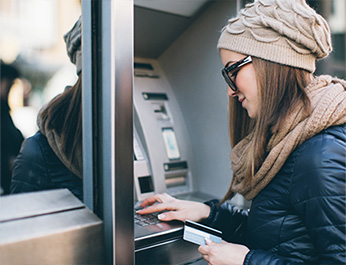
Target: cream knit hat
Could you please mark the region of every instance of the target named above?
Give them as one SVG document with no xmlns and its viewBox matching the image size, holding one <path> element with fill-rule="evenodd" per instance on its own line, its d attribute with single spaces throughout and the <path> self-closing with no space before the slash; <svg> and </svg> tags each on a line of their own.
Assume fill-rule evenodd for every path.
<svg viewBox="0 0 346 265">
<path fill-rule="evenodd" d="M 329 26 L 323 17 L 318 14 L 310 7 L 306 4 L 305 0 L 257 0 L 256 2 L 249 4 L 239 12 L 238 16 L 229 20 L 229 24 L 223 28 L 217 47 L 220 49 L 226 49 L 278 63 L 308 70 L 310 72 L 315 72 L 315 60 L 324 58 L 332 51 L 331 36 Z"/>
</svg>

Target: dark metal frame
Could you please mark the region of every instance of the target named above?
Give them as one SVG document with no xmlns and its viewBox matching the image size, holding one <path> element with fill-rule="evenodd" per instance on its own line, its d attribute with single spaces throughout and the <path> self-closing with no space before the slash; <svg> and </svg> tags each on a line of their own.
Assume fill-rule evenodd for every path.
<svg viewBox="0 0 346 265">
<path fill-rule="evenodd" d="M 132 108 L 133 64 L 133 0 L 84 0 L 82 4 L 83 16 L 83 120 L 84 199 L 85 204 L 97 214 L 104 221 L 104 236 L 105 258 L 106 264 L 134 264 L 133 192 L 133 131 Z"/>
</svg>

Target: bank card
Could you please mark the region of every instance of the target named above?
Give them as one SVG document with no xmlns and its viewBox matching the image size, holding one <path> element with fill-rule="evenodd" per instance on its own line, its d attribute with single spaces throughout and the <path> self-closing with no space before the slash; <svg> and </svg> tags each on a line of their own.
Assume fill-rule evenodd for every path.
<svg viewBox="0 0 346 265">
<path fill-rule="evenodd" d="M 185 222 L 183 237 L 184 240 L 200 245 L 206 245 L 205 239 L 207 238 L 216 243 L 221 243 L 222 239 L 222 232 L 213 228 L 191 221 L 187 220 Z"/>
</svg>

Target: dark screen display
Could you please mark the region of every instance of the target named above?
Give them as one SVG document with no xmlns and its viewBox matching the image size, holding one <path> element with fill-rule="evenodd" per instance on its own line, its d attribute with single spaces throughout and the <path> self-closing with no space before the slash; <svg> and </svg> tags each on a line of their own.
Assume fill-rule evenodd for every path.
<svg viewBox="0 0 346 265">
<path fill-rule="evenodd" d="M 143 177 L 139 177 L 138 179 L 141 192 L 141 193 L 145 193 L 152 192 L 154 191 L 151 176 L 145 176 Z"/>
</svg>

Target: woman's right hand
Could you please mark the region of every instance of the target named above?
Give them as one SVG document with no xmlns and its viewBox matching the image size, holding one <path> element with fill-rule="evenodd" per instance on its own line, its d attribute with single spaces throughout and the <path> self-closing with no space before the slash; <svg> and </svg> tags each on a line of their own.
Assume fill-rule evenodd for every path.
<svg viewBox="0 0 346 265">
<path fill-rule="evenodd" d="M 164 212 L 160 214 L 159 213 L 158 218 L 163 221 L 179 220 L 185 222 L 186 219 L 197 222 L 201 221 L 209 216 L 210 211 L 210 207 L 203 203 L 191 201 L 177 199 L 165 193 L 154 195 L 144 200 L 140 205 L 140 206 L 145 208 L 136 212 L 142 214 L 147 214 L 157 212 Z"/>
</svg>

